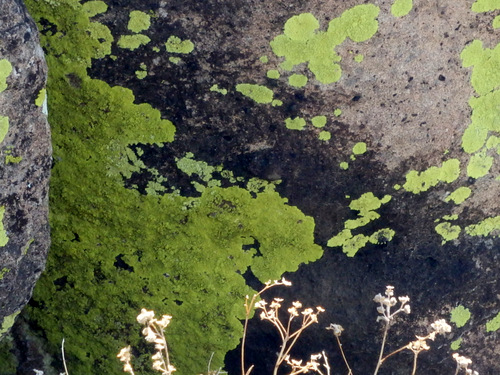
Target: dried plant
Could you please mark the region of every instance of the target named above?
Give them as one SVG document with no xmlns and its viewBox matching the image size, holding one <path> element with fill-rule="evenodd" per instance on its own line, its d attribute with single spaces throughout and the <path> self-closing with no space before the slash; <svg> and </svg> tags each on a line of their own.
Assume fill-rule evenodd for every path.
<svg viewBox="0 0 500 375">
<path fill-rule="evenodd" d="M 283 299 L 275 297 L 269 305 L 264 299 L 258 300 L 262 293 L 276 286 L 292 286 L 291 282 L 284 279 L 266 282 L 264 288 L 251 297 L 245 296 L 245 315 L 244 328 L 241 349 L 241 375 L 249 375 L 254 367 L 245 368 L 245 344 L 249 320 L 255 308 L 261 310 L 259 318 L 270 322 L 277 330 L 281 339 L 281 346 L 274 366 L 273 375 L 277 375 L 280 366 L 285 363 L 292 369 L 287 375 L 295 375 L 315 372 L 320 375 L 330 375 L 330 366 L 325 352 L 311 355 L 308 361 L 297 360 L 290 357 L 290 352 L 303 332 L 314 323 L 318 323 L 318 315 L 325 311 L 322 307 L 310 308 L 303 308 L 302 303 L 298 301 L 293 302 L 286 314 L 280 313 L 282 307 Z M 381 321 L 384 325 L 380 352 L 373 375 L 377 375 L 380 368 L 387 359 L 402 351 L 407 350 L 413 353 L 413 365 L 411 375 L 416 374 L 418 356 L 422 352 L 430 349 L 428 340 L 434 341 L 437 335 L 451 332 L 451 328 L 444 319 L 437 320 L 429 326 L 429 333 L 425 336 L 417 336 L 415 340 L 386 355 L 384 353 L 390 327 L 395 323 L 395 317 L 401 313 L 409 314 L 411 310 L 408 296 L 398 297 L 394 296 L 394 287 L 387 286 L 384 295 L 378 293 L 374 298 L 374 302 L 379 303 L 377 322 Z M 164 332 L 173 317 L 164 314 L 160 320 L 156 320 L 154 311 L 142 309 L 136 320 L 144 326 L 142 333 L 146 341 L 153 343 L 156 350 L 152 357 L 153 363 L 153 369 L 158 371 L 163 375 L 171 375 L 176 369 L 170 362 L 168 348 Z M 331 330 L 337 342 L 342 357 L 349 375 L 354 375 L 353 371 L 349 364 L 340 339 L 344 328 L 337 324 L 331 324 L 326 329 Z M 454 352 L 453 357 L 457 364 L 455 375 L 459 374 L 462 369 L 466 375 L 480 375 L 475 371 L 468 368 L 473 361 Z M 131 362 L 131 347 L 122 348 L 117 356 L 123 363 L 123 371 L 135 375 Z M 208 363 L 207 375 L 218 375 L 226 373 L 220 369 L 214 370 L 209 369 L 213 352 Z M 67 369 L 65 375 L 68 375 Z"/>
</svg>

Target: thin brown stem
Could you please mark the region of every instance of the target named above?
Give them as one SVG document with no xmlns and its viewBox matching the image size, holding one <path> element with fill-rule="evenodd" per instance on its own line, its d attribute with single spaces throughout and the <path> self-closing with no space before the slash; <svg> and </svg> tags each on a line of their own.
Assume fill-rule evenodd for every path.
<svg viewBox="0 0 500 375">
<path fill-rule="evenodd" d="M 413 367 L 412 374 L 410 375 L 415 375 L 417 366 L 417 362 L 418 354 L 420 352 L 414 352 L 414 356 Z"/>
<path fill-rule="evenodd" d="M 388 333 L 390 323 L 388 322 L 386 322 L 386 326 L 384 331 L 382 343 L 378 361 L 376 368 L 374 372 L 374 375 L 378 375 L 377 374 L 381 365 L 383 361 L 383 355 L 386 341 Z"/>
<path fill-rule="evenodd" d="M 335 335 L 340 351 L 345 364 L 348 370 L 348 375 L 352 375 L 353 374 L 352 370 L 349 365 L 342 347 L 339 336 Z"/>
</svg>

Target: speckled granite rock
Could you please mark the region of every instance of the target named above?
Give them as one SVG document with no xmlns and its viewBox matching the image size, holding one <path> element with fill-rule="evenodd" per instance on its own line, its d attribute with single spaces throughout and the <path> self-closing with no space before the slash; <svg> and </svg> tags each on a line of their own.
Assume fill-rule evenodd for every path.
<svg viewBox="0 0 500 375">
<path fill-rule="evenodd" d="M 34 286 L 44 268 L 49 244 L 48 207 L 48 184 L 51 161 L 50 133 L 46 115 L 45 88 L 47 69 L 42 49 L 39 45 L 38 31 L 34 22 L 27 12 L 23 2 L 19 0 L 5 0 L 0 2 L 0 247 L 0 337 L 11 327 L 15 317 L 29 300 Z"/>
</svg>

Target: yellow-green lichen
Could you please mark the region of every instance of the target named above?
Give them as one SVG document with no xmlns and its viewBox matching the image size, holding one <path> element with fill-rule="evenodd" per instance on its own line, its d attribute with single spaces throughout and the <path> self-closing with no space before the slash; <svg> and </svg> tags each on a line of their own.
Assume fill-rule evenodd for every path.
<svg viewBox="0 0 500 375">
<path fill-rule="evenodd" d="M 141 34 L 137 34 L 135 35 L 122 35 L 118 41 L 117 44 L 120 48 L 132 50 L 134 50 L 140 47 L 140 46 L 148 44 L 151 40 L 148 36 Z"/>
<path fill-rule="evenodd" d="M 322 128 L 326 125 L 327 119 L 327 117 L 322 115 L 320 115 L 312 118 L 311 121 L 314 127 L 318 128 Z"/>
<path fill-rule="evenodd" d="M 464 326 L 470 318 L 471 316 L 470 310 L 461 305 L 459 305 L 452 310 L 450 314 L 450 321 L 454 323 L 459 328 Z"/>
<path fill-rule="evenodd" d="M 496 29 L 500 28 L 500 16 L 496 16 L 493 21 L 492 24 L 493 28 Z"/>
<path fill-rule="evenodd" d="M 442 182 L 450 183 L 456 180 L 460 173 L 460 162 L 456 159 L 451 159 L 442 163 L 441 167 L 433 166 L 424 171 L 420 172 L 413 170 L 406 175 L 406 181 L 403 187 L 406 191 L 416 194 L 426 191 Z"/>
<path fill-rule="evenodd" d="M 358 62 L 359 63 L 363 62 L 364 60 L 364 55 L 360 54 L 358 54 L 354 56 L 354 61 Z"/>
<path fill-rule="evenodd" d="M 38 283 L 33 296 L 44 308 L 29 307 L 29 316 L 41 326 L 55 353 L 63 336 L 67 339 L 66 353 L 72 358 L 72 372 L 80 374 L 119 374 L 120 368 L 115 359 L 102 353 L 112 353 L 127 343 L 136 346 L 141 338 L 125 327 L 134 322 L 138 310 L 143 306 L 176 316 L 171 325 L 171 347 L 181 374 L 202 373 L 204 365 L 194 359 L 204 357 L 207 352 L 215 352 L 212 364 L 222 366 L 225 352 L 237 345 L 241 336 L 242 298 L 252 292 L 241 275 L 249 268 L 262 281 L 279 278 L 284 271 L 295 271 L 300 263 L 318 259 L 323 251 L 314 242 L 314 220 L 290 205 L 270 187 L 256 194 L 237 186 L 226 188 L 208 186 L 216 183 L 217 171 L 208 182 L 193 172 L 190 177 L 175 165 L 171 166 L 190 184 L 205 187 L 198 197 L 183 197 L 179 191 L 165 194 L 162 176 L 154 176 L 143 193 L 132 187 L 125 188 L 124 180 L 142 171 L 152 172 L 141 158 L 140 145 L 173 142 L 175 127 L 148 104 L 136 104 L 132 91 L 87 77 L 93 59 L 97 58 L 101 42 L 86 31 L 90 22 L 78 0 L 61 0 L 61 6 L 50 6 L 44 1 L 26 0 L 35 21 L 52 23 L 61 35 L 41 34 L 41 40 L 49 65 L 48 89 L 55 162 L 50 189 L 51 199 L 52 248 L 46 271 Z M 71 85 L 68 75 L 79 77 L 79 86 Z M 145 355 L 135 361 L 137 366 L 148 362 Z M 118 258 L 129 268 L 115 267 Z M 186 170 L 188 162 L 178 164 Z M 146 373 L 143 368 L 136 368 L 137 372 Z"/>
<path fill-rule="evenodd" d="M 260 57 L 259 60 L 261 62 L 264 64 L 268 63 L 269 61 L 269 60 L 268 56 L 264 55 Z"/>
<path fill-rule="evenodd" d="M 4 140 L 8 132 L 9 128 L 9 118 L 5 116 L 0 116 L 0 144 Z"/>
<path fill-rule="evenodd" d="M 282 106 L 283 104 L 283 102 L 282 101 L 278 99 L 274 99 L 273 101 L 272 99 L 271 105 L 274 107 L 278 106 Z"/>
<path fill-rule="evenodd" d="M 4 91 L 7 87 L 6 78 L 11 74 L 12 70 L 12 66 L 10 62 L 6 59 L 1 59 L 0 62 L 0 93 Z"/>
<path fill-rule="evenodd" d="M 135 33 L 138 33 L 149 28 L 151 24 L 150 20 L 150 16 L 142 11 L 135 10 L 129 13 L 129 21 L 127 26 L 129 30 Z"/>
<path fill-rule="evenodd" d="M 280 74 L 278 70 L 272 69 L 267 71 L 266 76 L 271 79 L 278 79 L 280 78 Z"/>
<path fill-rule="evenodd" d="M 88 16 L 89 17 L 93 17 L 97 15 L 98 14 L 104 13 L 107 11 L 108 7 L 106 3 L 102 1 L 88 1 L 82 4 L 82 9 Z"/>
<path fill-rule="evenodd" d="M 346 162 L 341 162 L 339 165 L 341 169 L 346 170 L 349 168 L 349 164 Z"/>
<path fill-rule="evenodd" d="M 496 331 L 500 329 L 500 313 L 497 314 L 497 315 L 486 323 L 486 331 L 488 332 L 492 332 Z"/>
<path fill-rule="evenodd" d="M 24 159 L 20 156 L 13 156 L 9 154 L 8 153 L 5 157 L 5 164 L 17 164 L 19 163 Z"/>
<path fill-rule="evenodd" d="M 189 40 L 181 40 L 179 37 L 175 36 L 170 36 L 165 44 L 166 49 L 167 51 L 172 53 L 187 54 L 191 53 L 194 49 L 194 44 Z"/>
<path fill-rule="evenodd" d="M 340 233 L 333 237 L 328 241 L 327 246 L 332 247 L 341 246 L 343 251 L 347 256 L 352 257 L 369 242 L 373 244 L 385 243 L 392 240 L 395 233 L 392 229 L 388 228 L 381 229 L 368 236 L 361 234 L 354 235 L 351 231 L 364 226 L 380 217 L 376 210 L 391 200 L 391 195 L 386 195 L 379 199 L 373 193 L 369 192 L 364 194 L 359 198 L 350 203 L 349 208 L 354 211 L 358 211 L 358 217 L 355 219 L 347 220 L 344 224 L 344 228 Z"/>
<path fill-rule="evenodd" d="M 407 15 L 411 10 L 413 6 L 413 0 L 395 0 L 391 7 L 391 14 L 395 17 L 401 17 Z"/>
<path fill-rule="evenodd" d="M 37 98 L 35 100 L 35 105 L 39 107 L 41 107 L 45 101 L 46 99 L 46 90 L 44 87 L 43 90 L 42 88 L 38 94 Z"/>
<path fill-rule="evenodd" d="M 175 56 L 170 56 L 169 59 L 170 62 L 177 65 L 178 64 L 183 60 L 179 57 Z"/>
<path fill-rule="evenodd" d="M 335 109 L 333 113 L 334 113 L 335 116 L 338 117 L 342 114 L 342 110 L 338 108 L 336 109 Z"/>
<path fill-rule="evenodd" d="M 487 236 L 493 234 L 491 233 L 496 233 L 496 235 L 500 235 L 500 216 L 493 217 L 487 218 L 476 224 L 469 225 L 465 229 L 466 233 L 471 236 Z"/>
<path fill-rule="evenodd" d="M 456 340 L 452 341 L 452 343 L 450 345 L 451 350 L 455 351 L 459 349 L 461 347 L 462 339 L 463 338 L 459 338 Z"/>
<path fill-rule="evenodd" d="M 331 132 L 327 131 L 321 131 L 318 136 L 318 139 L 323 141 L 327 141 L 331 139 Z"/>
<path fill-rule="evenodd" d="M 147 75 L 147 67 L 145 63 L 140 63 L 140 69 L 135 71 L 135 74 L 138 79 L 144 79 Z"/>
<path fill-rule="evenodd" d="M 242 94 L 252 99 L 256 102 L 261 104 L 272 103 L 274 94 L 272 90 L 264 86 L 255 84 L 236 84 L 236 90 Z"/>
<path fill-rule="evenodd" d="M 308 80 L 306 76 L 299 74 L 292 74 L 288 79 L 288 83 L 292 86 L 298 88 L 304 87 L 307 83 Z"/>
<path fill-rule="evenodd" d="M 498 9 L 500 9 L 500 5 L 498 1 L 499 0 L 476 0 L 472 5 L 471 10 L 477 13 L 492 11 Z"/>
<path fill-rule="evenodd" d="M 19 311 L 16 312 L 8 316 L 4 317 L 2 324 L 0 328 L 0 338 L 12 327 L 18 314 L 21 312 Z"/>
<path fill-rule="evenodd" d="M 467 166 L 467 174 L 468 176 L 476 179 L 484 176 L 488 174 L 493 164 L 494 158 L 486 154 L 486 149 L 476 153 L 472 155 Z"/>
<path fill-rule="evenodd" d="M 9 238 L 8 239 L 7 233 L 5 229 L 3 224 L 3 220 L 5 212 L 5 206 L 0 206 L 0 247 L 1 247 L 5 246 L 8 242 Z"/>
<path fill-rule="evenodd" d="M 447 197 L 445 199 L 446 203 L 447 202 L 453 201 L 456 205 L 460 204 L 466 200 L 471 195 L 472 191 L 470 188 L 466 187 L 459 187 L 454 191 Z"/>
<path fill-rule="evenodd" d="M 443 222 L 436 225 L 435 228 L 436 232 L 443 238 L 442 243 L 443 244 L 447 243 L 446 242 L 454 240 L 458 238 L 462 229 L 458 225 L 453 225 L 447 222 Z"/>
<path fill-rule="evenodd" d="M 0 272 L 0 280 L 2 280 L 5 274 L 9 272 L 10 270 L 11 269 L 5 267 L 1 269 Z"/>
<path fill-rule="evenodd" d="M 284 33 L 274 38 L 270 43 L 272 50 L 277 56 L 286 58 L 281 65 L 282 69 L 289 71 L 295 66 L 306 62 L 308 68 L 319 82 L 326 84 L 338 81 L 341 76 L 341 69 L 338 63 L 341 59 L 334 49 L 348 37 L 355 42 L 362 42 L 372 37 L 378 29 L 377 17 L 380 9 L 372 4 L 362 4 L 345 11 L 341 16 L 331 20 L 327 31 L 317 31 L 319 24 L 318 20 L 310 13 L 305 13 L 289 18 L 284 26 Z"/>
<path fill-rule="evenodd" d="M 401 189 L 401 185 L 397 184 L 396 183 L 393 187 L 395 191 L 396 190 L 397 191 Z"/>
<path fill-rule="evenodd" d="M 300 117 L 297 117 L 293 118 L 289 118 L 285 119 L 285 124 L 286 128 L 293 130 L 302 130 L 304 129 L 306 125 L 306 121 L 302 118 Z"/>
<path fill-rule="evenodd" d="M 360 155 L 364 154 L 367 150 L 367 146 L 365 142 L 358 142 L 353 146 L 352 151 L 354 155 Z"/>
<path fill-rule="evenodd" d="M 219 88 L 218 84 L 215 84 L 211 86 L 209 90 L 212 92 L 216 92 L 222 94 L 222 95 L 226 95 L 228 91 L 226 90 L 228 89 L 220 88 Z"/>
</svg>

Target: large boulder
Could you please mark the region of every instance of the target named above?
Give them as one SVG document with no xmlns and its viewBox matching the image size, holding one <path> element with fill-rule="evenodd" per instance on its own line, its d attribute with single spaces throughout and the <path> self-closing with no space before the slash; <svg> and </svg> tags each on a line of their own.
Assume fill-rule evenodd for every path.
<svg viewBox="0 0 500 375">
<path fill-rule="evenodd" d="M 48 185 L 51 162 L 51 151 L 50 134 L 46 113 L 45 88 L 47 68 L 43 52 L 39 44 L 37 27 L 27 12 L 23 2 L 19 0 L 6 0 L 0 2 L 0 339 L 12 325 L 16 316 L 30 299 L 33 288 L 44 268 L 49 244 L 48 205 Z"/>
<path fill-rule="evenodd" d="M 179 375 L 204 372 L 211 352 L 214 369 L 225 364 L 231 373 L 238 372 L 238 353 L 225 355 L 241 338 L 242 299 L 268 279 L 278 279 L 285 270 L 295 286 L 275 291 L 289 303 L 297 298 L 307 305 L 321 305 L 327 310 L 291 355 L 303 359 L 325 348 L 332 361 L 334 374 L 345 373 L 332 333 L 324 329 L 330 322 L 344 325 L 344 348 L 355 373 L 372 374 L 383 332 L 372 297 L 394 284 L 397 295 L 409 295 L 412 312 L 391 327 L 387 350 L 394 349 L 427 334 L 432 321 L 443 318 L 452 321 L 453 331 L 437 337 L 430 351 L 420 354 L 418 371 L 431 375 L 453 373 L 455 364 L 450 354 L 456 350 L 472 358 L 480 374 L 500 374 L 498 331 L 500 324 L 499 203 L 499 52 L 491 1 L 470 2 L 422 1 L 319 1 L 209 0 L 129 1 L 25 0 L 40 29 L 50 69 L 48 84 L 50 115 L 54 144 L 54 165 L 51 189 L 53 245 L 46 270 L 23 317 L 34 330 L 49 343 L 48 350 L 58 357 L 61 339 L 66 338 L 66 355 L 71 374 L 121 374 L 115 355 L 122 345 L 143 348 L 134 318 L 142 306 L 175 316 L 167 334 Z M 279 341 L 274 331 L 256 319 L 250 323 L 247 362 L 256 364 L 255 373 L 270 373 Z M 411 352 L 389 358 L 379 374 L 409 374 Z M 134 361 L 139 366 L 150 363 L 146 355 Z"/>
</svg>

